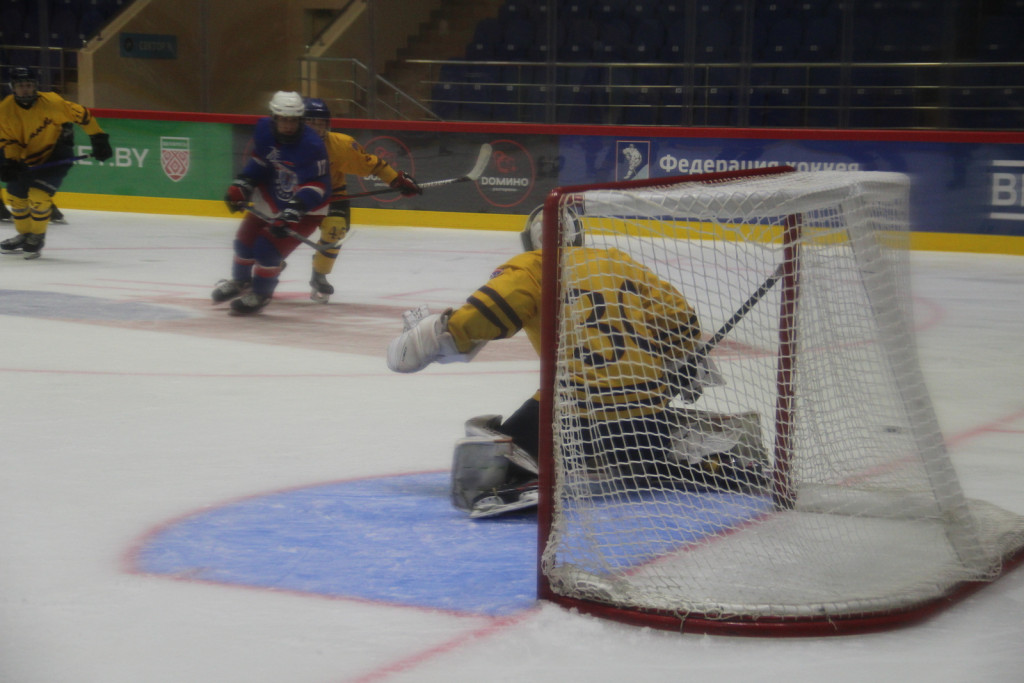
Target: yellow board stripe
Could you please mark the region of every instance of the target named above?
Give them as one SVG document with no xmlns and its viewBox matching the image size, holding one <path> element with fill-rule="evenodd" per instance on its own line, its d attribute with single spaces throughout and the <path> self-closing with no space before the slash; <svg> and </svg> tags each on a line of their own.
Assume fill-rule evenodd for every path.
<svg viewBox="0 0 1024 683">
<path fill-rule="evenodd" d="M 353 208 L 353 222 L 364 225 L 395 226 L 508 231 L 521 231 L 528 216 L 513 214 L 492 214 L 364 208 Z M 57 204 L 63 208 L 122 212 L 219 217 L 231 217 L 222 201 L 170 198 L 124 196 L 61 192 L 57 197 Z M 1020 236 L 914 232 L 910 234 L 910 245 L 913 250 L 1016 255 L 1024 256 L 1024 237 Z"/>
</svg>

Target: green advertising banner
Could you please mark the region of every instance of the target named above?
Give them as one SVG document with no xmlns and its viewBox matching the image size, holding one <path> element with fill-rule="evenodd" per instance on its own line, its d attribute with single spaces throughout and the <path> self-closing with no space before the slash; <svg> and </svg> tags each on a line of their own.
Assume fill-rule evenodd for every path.
<svg viewBox="0 0 1024 683">
<path fill-rule="evenodd" d="M 112 158 L 102 163 L 90 158 L 77 162 L 61 187 L 61 192 L 190 199 L 220 200 L 234 173 L 233 125 L 226 123 L 207 123 L 100 118 L 101 125 L 109 135 L 114 154 Z M 75 156 L 87 154 L 91 151 L 88 137 L 76 126 Z"/>
</svg>

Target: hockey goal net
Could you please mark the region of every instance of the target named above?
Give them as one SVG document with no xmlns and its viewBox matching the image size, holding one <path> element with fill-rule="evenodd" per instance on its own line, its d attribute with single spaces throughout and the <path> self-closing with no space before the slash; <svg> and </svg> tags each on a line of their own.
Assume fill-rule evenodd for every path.
<svg viewBox="0 0 1024 683">
<path fill-rule="evenodd" d="M 950 461 L 917 360 L 908 285 L 908 179 L 901 174 L 868 172 L 798 172 L 783 168 L 560 189 L 549 194 L 544 208 L 545 285 L 541 415 L 541 472 L 539 590 L 542 598 L 619 620 L 677 630 L 737 634 L 819 635 L 877 630 L 918 620 L 1022 561 L 1024 518 L 987 503 L 965 499 Z M 642 312 L 659 306 L 632 291 L 592 296 L 597 271 L 573 243 L 581 228 L 586 248 L 623 253 L 681 293 L 698 318 L 702 337 L 694 348 L 706 352 L 721 379 L 690 404 L 674 399 L 650 419 L 665 421 L 670 448 L 645 447 L 652 439 L 618 425 L 619 440 L 600 437 L 596 414 L 611 401 L 629 407 L 630 391 L 656 381 L 673 362 L 642 339 Z M 628 369 L 637 377 L 608 379 L 596 367 L 640 344 L 653 367 Z"/>
</svg>

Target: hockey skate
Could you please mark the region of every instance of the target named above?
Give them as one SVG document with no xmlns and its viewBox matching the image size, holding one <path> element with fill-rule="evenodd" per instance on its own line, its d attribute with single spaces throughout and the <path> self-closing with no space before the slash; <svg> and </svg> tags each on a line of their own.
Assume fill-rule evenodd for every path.
<svg viewBox="0 0 1024 683">
<path fill-rule="evenodd" d="M 45 244 L 45 235 L 31 233 L 25 235 L 25 239 L 22 245 L 23 257 L 27 260 L 36 259 L 41 256 L 41 252 Z"/>
<path fill-rule="evenodd" d="M 214 304 L 221 303 L 234 299 L 240 296 L 250 287 L 250 283 L 233 280 L 221 280 L 216 283 L 215 287 L 211 293 L 211 299 Z"/>
<path fill-rule="evenodd" d="M 13 237 L 0 242 L 0 253 L 9 254 L 21 253 L 27 238 L 27 233 L 20 233 Z"/>
<path fill-rule="evenodd" d="M 232 315 L 249 315 L 257 313 L 265 307 L 270 302 L 270 297 L 260 295 L 250 291 L 231 301 L 230 307 Z"/>
<path fill-rule="evenodd" d="M 4 203 L 0 200 L 0 222 L 12 222 L 13 218 L 11 214 Z"/>
<path fill-rule="evenodd" d="M 65 217 L 61 210 L 54 204 L 51 208 L 50 224 L 66 224 L 67 222 Z"/>
<path fill-rule="evenodd" d="M 537 506 L 539 498 L 538 483 L 536 479 L 508 488 L 490 491 L 481 495 L 473 502 L 470 513 L 470 518 L 475 519 L 492 517 Z"/>
<path fill-rule="evenodd" d="M 312 289 L 310 299 L 315 302 L 324 304 L 328 303 L 330 296 L 334 294 L 335 289 L 327 280 L 325 274 L 314 272 L 309 283 Z"/>
</svg>

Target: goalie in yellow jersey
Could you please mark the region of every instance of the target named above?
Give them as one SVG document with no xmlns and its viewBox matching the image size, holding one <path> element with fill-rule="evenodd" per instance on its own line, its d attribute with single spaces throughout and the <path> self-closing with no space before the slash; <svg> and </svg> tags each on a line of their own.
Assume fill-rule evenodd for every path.
<svg viewBox="0 0 1024 683">
<path fill-rule="evenodd" d="M 321 303 L 327 303 L 335 289 L 326 278 L 331 273 L 343 242 L 350 230 L 350 203 L 342 198 L 347 192 L 347 173 L 362 176 L 373 176 L 399 190 L 405 197 L 423 193 L 411 176 L 390 166 L 387 161 L 369 153 L 350 136 L 330 131 L 331 113 L 323 100 L 318 98 L 304 98 L 305 109 L 304 122 L 318 133 L 323 140 L 327 149 L 332 187 L 332 195 L 327 214 L 320 224 L 320 237 L 318 243 L 321 248 L 313 257 L 313 270 L 310 282 L 312 300 Z"/>
<path fill-rule="evenodd" d="M 675 396 L 690 404 L 701 396 L 704 387 L 722 382 L 707 355 L 698 352 L 702 334 L 696 313 L 677 289 L 619 250 L 585 247 L 580 220 L 566 210 L 561 220 L 573 232 L 564 267 L 578 271 L 573 281 L 581 284 L 563 303 L 563 318 L 581 321 L 570 333 L 577 338 L 572 348 L 583 350 L 568 358 L 570 390 L 577 398 L 586 457 L 629 473 L 636 466 L 638 479 L 650 475 L 709 483 L 703 455 L 680 449 L 680 436 L 687 429 L 681 412 L 667 409 Z M 423 308 L 405 313 L 405 331 L 390 343 L 387 353 L 388 367 L 397 372 L 417 372 L 433 362 L 469 361 L 487 341 L 508 338 L 523 329 L 539 353 L 542 282 L 541 208 L 531 214 L 522 236 L 527 251 L 508 260 L 459 308 L 430 316 Z M 484 416 L 467 421 L 467 437 L 456 444 L 452 478 L 452 499 L 455 506 L 470 512 L 470 517 L 486 517 L 536 505 L 539 401 L 536 393 L 504 422 L 497 416 Z M 635 298 L 637 305 L 621 308 L 629 311 L 627 318 L 613 319 L 609 309 L 624 296 Z"/>
</svg>

